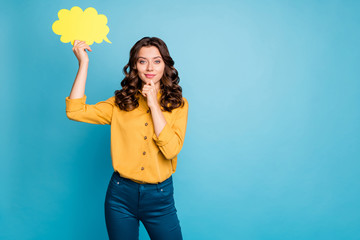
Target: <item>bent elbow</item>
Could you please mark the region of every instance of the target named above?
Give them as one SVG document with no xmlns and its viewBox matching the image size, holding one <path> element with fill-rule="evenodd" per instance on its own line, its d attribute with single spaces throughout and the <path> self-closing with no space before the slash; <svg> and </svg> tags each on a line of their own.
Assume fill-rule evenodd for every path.
<svg viewBox="0 0 360 240">
<path fill-rule="evenodd" d="M 173 148 L 170 152 L 168 149 L 162 149 L 162 152 L 164 156 L 167 160 L 171 160 L 173 159 L 179 154 L 182 147 L 182 145 L 179 145 L 179 146 L 174 149 Z"/>
<path fill-rule="evenodd" d="M 67 111 L 66 110 L 66 115 L 69 120 L 77 121 L 76 117 L 76 113 L 75 112 Z"/>
<path fill-rule="evenodd" d="M 164 154 L 164 156 L 167 160 L 171 160 L 177 156 L 177 154 Z"/>
</svg>

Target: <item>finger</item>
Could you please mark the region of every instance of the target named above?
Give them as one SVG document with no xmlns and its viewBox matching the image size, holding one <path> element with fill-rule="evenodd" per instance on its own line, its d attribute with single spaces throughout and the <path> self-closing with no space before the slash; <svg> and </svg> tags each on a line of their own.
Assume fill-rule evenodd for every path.
<svg viewBox="0 0 360 240">
<path fill-rule="evenodd" d="M 79 41 L 78 46 L 82 46 L 87 44 L 84 42 L 80 42 Z"/>
<path fill-rule="evenodd" d="M 81 44 L 81 48 L 88 49 L 86 50 L 92 51 L 92 50 L 89 45 L 84 42 L 84 43 Z"/>
<path fill-rule="evenodd" d="M 78 43 L 74 45 L 74 48 L 80 48 L 82 44 L 80 41 L 78 42 L 76 42 Z"/>
<path fill-rule="evenodd" d="M 148 90 L 143 90 L 142 92 L 144 95 L 145 96 L 149 95 L 148 94 Z"/>
<path fill-rule="evenodd" d="M 151 89 L 145 89 L 142 91 L 148 94 L 150 93 Z"/>
<path fill-rule="evenodd" d="M 80 46 L 79 45 L 85 42 L 83 41 L 77 40 L 77 42 L 76 46 Z"/>
<path fill-rule="evenodd" d="M 75 41 L 77 42 L 76 43 L 77 45 L 82 44 L 87 42 L 84 41 L 76 40 L 74 41 L 75 44 Z"/>
<path fill-rule="evenodd" d="M 91 51 L 92 51 L 92 50 L 88 44 L 86 44 L 86 48 Z"/>
<path fill-rule="evenodd" d="M 74 41 L 73 50 L 73 51 L 77 50 L 79 47 L 80 41 L 78 40 L 76 40 L 75 39 L 76 43 Z"/>
<path fill-rule="evenodd" d="M 80 49 L 84 49 L 88 46 L 84 43 L 80 43 L 78 47 Z"/>
</svg>

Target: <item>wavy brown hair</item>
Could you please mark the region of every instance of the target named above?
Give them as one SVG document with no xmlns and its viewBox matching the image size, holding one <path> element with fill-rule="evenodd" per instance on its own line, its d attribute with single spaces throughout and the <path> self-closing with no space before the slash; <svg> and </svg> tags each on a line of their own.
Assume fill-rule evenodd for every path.
<svg viewBox="0 0 360 240">
<path fill-rule="evenodd" d="M 174 109 L 184 105 L 184 102 L 182 96 L 182 89 L 179 84 L 180 80 L 178 73 L 174 66 L 174 62 L 170 55 L 166 44 L 160 39 L 156 37 L 144 37 L 135 43 L 135 45 L 131 48 L 129 62 L 124 66 L 123 71 L 125 77 L 121 82 L 122 90 L 115 90 L 115 104 L 122 110 L 131 111 L 139 106 L 138 100 L 135 96 L 139 89 L 141 90 L 142 85 L 142 81 L 139 77 L 136 67 L 136 63 L 138 60 L 138 54 L 141 48 L 144 47 L 154 46 L 158 49 L 165 64 L 164 74 L 160 80 L 160 94 L 161 92 L 160 105 L 163 110 L 170 112 Z"/>
</svg>

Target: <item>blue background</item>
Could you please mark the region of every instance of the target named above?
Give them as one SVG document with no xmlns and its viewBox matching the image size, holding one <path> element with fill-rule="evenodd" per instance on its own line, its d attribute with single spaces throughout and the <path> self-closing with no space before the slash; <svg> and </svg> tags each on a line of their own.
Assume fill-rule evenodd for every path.
<svg viewBox="0 0 360 240">
<path fill-rule="evenodd" d="M 360 5 L 358 1 L 166 1 L 8 1 L 2 3 L 1 14 L 0 100 L 1 104 L 0 233 L 0 239 L 107 239 L 103 205 L 107 186 L 112 172 L 110 152 L 110 126 L 95 125 L 70 121 L 65 115 L 65 97 L 69 95 L 78 67 L 71 45 L 60 42 L 60 36 L 53 33 L 51 27 L 60 9 L 78 6 L 82 8 L 93 7 L 108 17 L 109 32 L 107 36 L 112 43 L 93 44 L 86 87 L 87 103 L 92 105 L 113 95 L 123 77 L 122 68 L 127 63 L 130 49 L 136 41 L 145 36 L 158 36 L 166 42 L 180 75 L 180 84 L 189 103 L 188 125 L 184 146 L 178 157 L 178 167 L 174 176 L 175 199 L 184 239 L 342 239 L 360 239 L 360 77 L 360 29 Z M 150 239 L 141 224 L 140 239 Z"/>
</svg>

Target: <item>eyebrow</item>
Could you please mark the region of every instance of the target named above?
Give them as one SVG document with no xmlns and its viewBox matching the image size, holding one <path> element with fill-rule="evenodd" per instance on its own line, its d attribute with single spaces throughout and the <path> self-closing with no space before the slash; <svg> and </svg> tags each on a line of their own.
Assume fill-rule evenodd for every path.
<svg viewBox="0 0 360 240">
<path fill-rule="evenodd" d="M 161 56 L 157 56 L 152 59 L 158 58 L 161 58 Z M 142 57 L 138 57 L 141 58 L 146 59 L 148 58 Z"/>
</svg>

